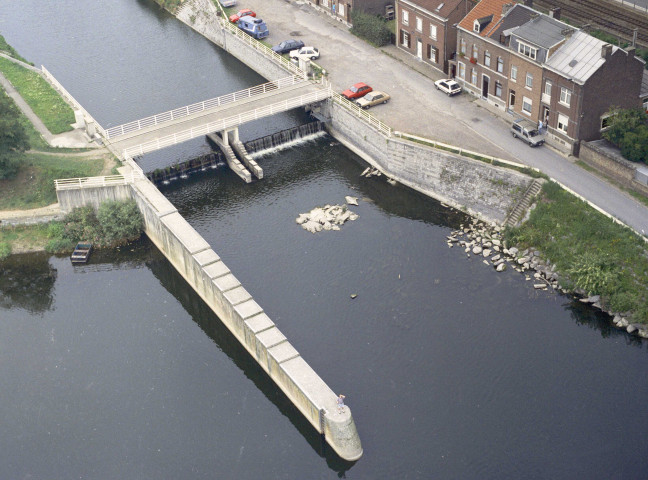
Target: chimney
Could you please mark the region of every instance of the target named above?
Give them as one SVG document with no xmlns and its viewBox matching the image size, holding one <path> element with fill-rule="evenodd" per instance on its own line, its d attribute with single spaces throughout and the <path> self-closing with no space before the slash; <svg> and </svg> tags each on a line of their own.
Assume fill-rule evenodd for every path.
<svg viewBox="0 0 648 480">
<path fill-rule="evenodd" d="M 561 8 L 559 7 L 555 7 L 551 9 L 549 13 L 549 16 L 557 20 L 560 20 L 561 12 Z"/>
<path fill-rule="evenodd" d="M 636 55 L 636 47 L 632 46 L 631 46 L 626 49 L 626 51 L 628 56 L 633 57 Z"/>
<path fill-rule="evenodd" d="M 612 52 L 612 48 L 613 48 L 611 44 L 605 44 L 603 45 L 602 46 L 601 57 L 606 60 L 611 56 Z"/>
</svg>

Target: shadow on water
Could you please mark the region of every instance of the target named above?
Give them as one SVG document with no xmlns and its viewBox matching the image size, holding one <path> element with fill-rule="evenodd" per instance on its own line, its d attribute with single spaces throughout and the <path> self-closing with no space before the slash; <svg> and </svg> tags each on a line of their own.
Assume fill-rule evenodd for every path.
<svg viewBox="0 0 648 480">
<path fill-rule="evenodd" d="M 345 474 L 355 463 L 343 460 L 331 449 L 322 437 L 312 426 L 234 336 L 157 249 L 157 253 L 149 256 L 147 264 L 153 274 L 165 289 L 175 297 L 198 325 L 234 363 L 298 430 L 320 457 L 325 459 L 329 468 L 337 472 L 339 478 L 344 478 Z"/>
<path fill-rule="evenodd" d="M 29 253 L 12 255 L 0 262 L 0 308 L 8 309 L 21 308 L 33 313 L 42 313 L 52 308 L 53 302 L 52 292 L 57 276 L 57 270 L 51 266 L 48 260 L 51 255 L 43 253 Z"/>
</svg>

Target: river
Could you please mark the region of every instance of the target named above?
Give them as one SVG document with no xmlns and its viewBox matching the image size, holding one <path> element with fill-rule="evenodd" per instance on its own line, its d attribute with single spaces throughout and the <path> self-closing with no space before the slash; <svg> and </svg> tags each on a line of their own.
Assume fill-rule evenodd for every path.
<svg viewBox="0 0 648 480">
<path fill-rule="evenodd" d="M 68 259 L 43 254 L 14 256 L 0 267 L 0 362 L 1 398 L 0 479 L 257 479 L 261 478 L 440 479 L 638 479 L 648 471 L 646 344 L 610 327 L 606 318 L 563 295 L 538 291 L 517 271 L 497 272 L 457 248 L 449 249 L 444 239 L 467 218 L 419 194 L 376 178 L 359 177 L 366 165 L 328 136 L 313 142 L 259 159 L 266 178 L 247 185 L 225 168 L 164 187 L 163 192 L 205 238 L 313 368 L 351 406 L 365 455 L 355 464 L 339 459 L 147 239 L 116 252 L 95 252 L 88 266 L 73 267 Z M 146 0 L 82 1 L 0 0 L 0 32 L 26 59 L 45 65 L 104 127 L 117 124 L 261 83 L 263 79 Z M 337 232 L 306 233 L 294 221 L 298 215 L 318 205 L 343 203 L 346 194 L 359 197 L 358 218 Z M 206 142 L 198 140 L 142 159 L 145 170 L 206 152 Z M 293 112 L 241 129 L 244 141 L 309 120 L 303 113 Z"/>
</svg>

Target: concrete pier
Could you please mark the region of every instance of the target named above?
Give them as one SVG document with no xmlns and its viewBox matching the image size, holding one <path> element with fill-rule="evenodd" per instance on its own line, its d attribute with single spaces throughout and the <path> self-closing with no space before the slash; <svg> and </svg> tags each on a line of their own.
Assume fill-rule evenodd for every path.
<svg viewBox="0 0 648 480">
<path fill-rule="evenodd" d="M 121 185 L 96 186 L 96 182 L 78 182 L 79 186 L 56 190 L 62 211 L 69 212 L 72 208 L 90 204 L 96 206 L 104 201 L 131 198 L 135 200 L 144 218 L 145 232 L 176 269 L 215 313 L 318 432 L 324 435 L 327 442 L 340 457 L 351 462 L 360 458 L 363 452 L 359 437 L 349 408 L 338 414 L 335 394 L 301 356 L 297 350 L 286 338 L 216 253 L 148 179 L 140 175 L 134 176 L 124 175 L 133 180 Z M 139 168 L 131 164 L 134 171 Z M 84 188 L 86 184 L 93 187 Z"/>
</svg>

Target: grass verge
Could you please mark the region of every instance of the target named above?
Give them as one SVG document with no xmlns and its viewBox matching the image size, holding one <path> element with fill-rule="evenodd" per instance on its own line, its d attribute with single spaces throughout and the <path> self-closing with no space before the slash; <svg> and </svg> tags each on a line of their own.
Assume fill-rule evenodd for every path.
<svg viewBox="0 0 648 480">
<path fill-rule="evenodd" d="M 38 224 L 36 225 L 8 227 L 0 228 L 0 260 L 12 253 L 18 253 L 22 252 L 43 250 L 49 241 L 48 236 L 48 224 Z"/>
<path fill-rule="evenodd" d="M 589 295 L 600 295 L 603 307 L 609 311 L 629 314 L 636 323 L 648 323 L 648 252 L 645 242 L 632 231 L 614 222 L 564 190 L 554 182 L 545 182 L 537 207 L 531 213 L 529 220 L 519 227 L 506 229 L 505 237 L 508 244 L 528 248 L 538 248 L 548 260 L 555 264 L 561 274 L 560 283 L 562 287 L 574 291 L 582 291 Z"/>
<path fill-rule="evenodd" d="M 46 80 L 37 73 L 20 66 L 5 58 L 0 58 L 0 70 L 13 85 L 34 112 L 43 122 L 52 134 L 58 134 L 72 130 L 71 124 L 75 123 L 75 117 L 72 109 L 49 84 Z"/>
</svg>

